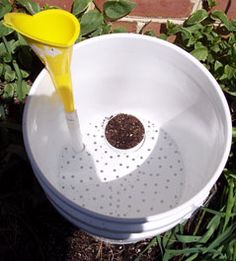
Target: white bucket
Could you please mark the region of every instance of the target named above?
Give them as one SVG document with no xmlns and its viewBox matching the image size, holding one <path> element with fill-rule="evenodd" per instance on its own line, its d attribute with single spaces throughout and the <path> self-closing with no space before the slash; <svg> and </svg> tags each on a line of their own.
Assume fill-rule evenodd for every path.
<svg viewBox="0 0 236 261">
<path fill-rule="evenodd" d="M 25 144 L 32 166 L 37 177 L 49 198 L 61 213 L 74 223 L 96 236 L 124 242 L 133 242 L 163 232 L 186 219 L 203 203 L 222 171 L 227 160 L 231 143 L 231 121 L 228 106 L 224 96 L 216 81 L 203 65 L 190 55 L 173 44 L 154 38 L 132 34 L 117 34 L 94 38 L 75 45 L 71 66 L 76 107 L 78 111 L 85 150 L 81 153 L 74 154 L 62 106 L 54 89 L 48 73 L 44 70 L 38 77 L 32 87 L 25 107 L 23 128 Z M 145 130 L 145 138 L 138 150 L 116 150 L 105 139 L 104 131 L 108 118 L 119 113 L 133 114 L 143 123 Z"/>
</svg>

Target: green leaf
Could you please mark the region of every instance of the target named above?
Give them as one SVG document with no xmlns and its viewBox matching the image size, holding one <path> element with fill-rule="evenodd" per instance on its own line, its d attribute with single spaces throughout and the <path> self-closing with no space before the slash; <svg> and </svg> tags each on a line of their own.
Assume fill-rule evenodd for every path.
<svg viewBox="0 0 236 261">
<path fill-rule="evenodd" d="M 207 0 L 207 1 L 209 8 L 211 8 L 215 6 L 216 6 L 216 1 L 214 0 Z"/>
<path fill-rule="evenodd" d="M 126 29 L 123 27 L 118 27 L 114 29 L 113 32 L 114 33 L 122 33 L 126 32 Z"/>
<path fill-rule="evenodd" d="M 37 3 L 30 0 L 16 0 L 17 3 L 25 8 L 29 13 L 33 15 L 34 14 L 40 12 L 40 7 Z"/>
<path fill-rule="evenodd" d="M 4 66 L 1 62 L 0 64 L 0 77 L 3 73 L 4 69 Z"/>
<path fill-rule="evenodd" d="M 227 17 L 225 13 L 221 11 L 215 10 L 216 11 L 212 11 L 211 16 L 212 19 L 221 21 L 230 32 L 231 29 L 230 22 Z"/>
<path fill-rule="evenodd" d="M 181 255 L 185 255 L 197 253 L 200 253 L 206 249 L 207 248 L 199 247 L 194 247 L 192 248 L 176 249 L 166 249 L 166 253 L 170 254 L 169 255 L 169 256 L 174 257 Z"/>
<path fill-rule="evenodd" d="M 27 81 L 22 81 L 18 83 L 16 88 L 16 92 L 17 98 L 21 101 L 23 101 L 27 95 L 29 91 L 30 87 L 26 82 Z"/>
<path fill-rule="evenodd" d="M 29 75 L 30 74 L 26 71 L 21 69 L 20 71 L 22 76 L 22 78 L 27 78 Z"/>
<path fill-rule="evenodd" d="M 7 13 L 11 12 L 12 8 L 12 5 L 7 1 L 1 1 L 0 6 L 0 19 L 4 17 L 3 16 Z"/>
<path fill-rule="evenodd" d="M 135 8 L 136 4 L 130 1 L 124 0 L 113 0 L 105 2 L 103 8 L 104 8 L 104 12 L 107 17 L 112 20 L 116 20 L 121 18 L 127 15 Z"/>
<path fill-rule="evenodd" d="M 8 70 L 8 72 L 12 71 L 12 69 L 10 65 L 6 64 L 3 65 L 4 67 L 3 71 L 4 75 L 6 71 L 7 72 Z"/>
<path fill-rule="evenodd" d="M 236 229 L 236 224 L 234 224 L 230 226 L 223 232 L 214 240 L 213 241 L 204 252 L 205 253 L 219 246 L 228 238 L 233 235 L 235 235 Z"/>
<path fill-rule="evenodd" d="M 228 179 L 228 189 L 229 189 L 227 201 L 226 208 L 226 212 L 224 224 L 223 229 L 224 232 L 225 230 L 226 229 L 229 222 L 231 218 L 231 213 L 232 215 L 233 208 L 236 203 L 234 195 L 234 181 L 232 179 Z"/>
<path fill-rule="evenodd" d="M 218 69 L 223 67 L 223 64 L 217 60 L 216 59 L 214 66 L 214 70 L 217 71 Z"/>
<path fill-rule="evenodd" d="M 12 39 L 9 41 L 8 42 L 9 51 L 13 54 L 18 46 L 20 45 L 19 42 L 13 39 Z"/>
<path fill-rule="evenodd" d="M 97 30 L 95 30 L 92 34 L 91 32 L 91 37 L 93 37 L 101 35 L 110 33 L 111 29 L 111 25 L 101 24 L 103 25 L 99 26 Z"/>
<path fill-rule="evenodd" d="M 202 47 L 197 48 L 192 51 L 191 54 L 200 61 L 205 61 L 207 59 L 208 53 L 208 49 L 206 47 L 202 46 Z"/>
<path fill-rule="evenodd" d="M 92 2 L 92 0 L 74 0 L 72 12 L 74 15 L 78 15 L 85 11 L 86 11 L 87 8 L 90 2 Z"/>
<path fill-rule="evenodd" d="M 16 84 L 14 83 L 9 83 L 5 85 L 3 94 L 3 98 L 8 99 L 13 97 L 14 95 L 15 90 L 16 86 Z"/>
<path fill-rule="evenodd" d="M 176 237 L 178 240 L 179 241 L 182 243 L 190 243 L 199 242 L 201 238 L 201 236 L 184 235 L 180 235 L 176 234 Z"/>
<path fill-rule="evenodd" d="M 12 56 L 8 53 L 7 52 L 2 54 L 3 60 L 5 63 L 10 63 L 12 60 Z"/>
<path fill-rule="evenodd" d="M 109 24 L 105 24 L 103 25 L 102 26 L 102 34 L 109 34 L 111 31 L 112 26 Z"/>
<path fill-rule="evenodd" d="M 1 20 L 0 22 L 0 37 L 6 36 L 12 33 L 13 31 L 13 30 L 5 26 Z"/>
<path fill-rule="evenodd" d="M 224 73 L 220 78 L 220 80 L 223 80 L 228 79 L 229 80 L 233 78 L 236 71 L 236 69 L 227 64 L 226 64 L 224 68 Z"/>
<path fill-rule="evenodd" d="M 192 26 L 185 27 L 185 30 L 190 31 L 188 32 L 193 33 L 198 32 L 198 31 L 203 29 L 204 27 L 202 24 L 198 23 L 199 24 L 190 25 Z"/>
<path fill-rule="evenodd" d="M 211 237 L 217 229 L 219 226 L 221 219 L 221 215 L 217 214 L 210 220 L 210 221 L 207 226 L 207 230 L 205 234 L 202 237 L 200 241 L 200 243 L 206 243 Z"/>
<path fill-rule="evenodd" d="M 4 75 L 5 80 L 8 82 L 12 82 L 14 79 L 15 81 L 16 75 L 14 71 L 6 71 Z"/>
<path fill-rule="evenodd" d="M 191 15 L 185 22 L 185 25 L 192 25 L 197 24 L 205 20 L 208 16 L 208 12 L 204 9 L 199 9 L 201 10 L 198 10 Z"/>
<path fill-rule="evenodd" d="M 81 35 L 86 35 L 93 32 L 93 31 L 97 30 L 100 25 L 102 25 L 103 21 L 103 16 L 99 11 L 95 10 L 91 10 L 83 15 L 80 22 L 81 28 Z"/>
</svg>

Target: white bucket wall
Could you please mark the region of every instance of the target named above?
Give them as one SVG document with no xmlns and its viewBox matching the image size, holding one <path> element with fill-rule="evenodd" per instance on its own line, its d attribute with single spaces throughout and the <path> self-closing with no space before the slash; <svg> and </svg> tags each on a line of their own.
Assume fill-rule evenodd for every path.
<svg viewBox="0 0 236 261">
<path fill-rule="evenodd" d="M 143 36 L 128 34 L 119 34 L 100 37 L 85 41 L 75 46 L 72 61 L 72 73 L 75 102 L 79 116 L 82 134 L 84 135 L 89 123 L 119 113 L 129 113 L 141 119 L 154 122 L 160 130 L 166 131 L 176 143 L 182 156 L 184 167 L 184 184 L 181 197 L 174 209 L 148 216 L 143 216 L 143 220 L 150 221 L 159 219 L 163 221 L 167 217 L 173 217 L 173 224 L 183 221 L 183 215 L 190 214 L 203 203 L 211 188 L 219 176 L 226 162 L 231 142 L 231 129 L 230 116 L 226 101 L 218 85 L 206 69 L 197 61 L 178 47 L 157 39 Z M 44 71 L 39 76 L 32 87 L 24 116 L 24 136 L 27 150 L 36 175 L 43 181 L 42 185 L 47 192 L 48 188 L 55 193 L 55 197 L 62 198 L 69 205 L 77 207 L 69 193 L 63 195 L 59 186 L 58 175 L 59 156 L 62 147 L 70 142 L 66 123 L 63 108 L 55 92 L 48 74 Z M 96 219 L 96 212 L 79 206 L 79 210 L 89 215 Z M 105 214 L 104 220 L 116 219 Z M 155 222 L 152 231 L 158 231 L 158 226 Z M 136 222 L 135 216 L 127 222 Z M 117 217 L 118 223 L 123 219 Z M 162 226 L 169 224 L 161 222 Z"/>
</svg>

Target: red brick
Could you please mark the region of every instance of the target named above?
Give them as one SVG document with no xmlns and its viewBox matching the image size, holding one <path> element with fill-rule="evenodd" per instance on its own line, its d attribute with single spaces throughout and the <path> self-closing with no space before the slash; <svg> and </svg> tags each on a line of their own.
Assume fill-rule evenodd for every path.
<svg viewBox="0 0 236 261">
<path fill-rule="evenodd" d="M 193 5 L 190 0 L 131 0 L 136 3 L 136 8 L 132 11 L 130 15 L 134 16 L 149 17 L 154 17 L 173 18 L 177 18 L 186 17 L 190 15 L 192 10 Z M 103 3 L 107 0 L 96 0 L 98 7 L 102 9 Z"/>
<path fill-rule="evenodd" d="M 59 7 L 68 11 L 71 11 L 72 6 L 73 2 L 73 0 L 33 0 L 38 3 L 40 3 L 38 4 L 42 7 L 46 5 L 46 4 L 50 6 L 55 6 Z"/>
<path fill-rule="evenodd" d="M 231 1 L 227 0 L 217 0 L 216 3 L 217 1 L 217 6 L 214 7 L 215 10 L 227 11 L 227 14 L 230 19 L 236 19 L 236 1 L 234 0 Z M 228 4 L 229 2 L 229 6 Z"/>
<path fill-rule="evenodd" d="M 127 32 L 136 32 L 136 28 L 137 26 L 136 22 L 130 22 L 116 21 L 118 22 L 113 22 L 112 24 L 112 28 L 113 30 L 121 27 L 125 29 L 126 29 Z"/>
<path fill-rule="evenodd" d="M 155 35 L 159 37 L 161 33 L 166 33 L 166 24 L 163 24 L 152 22 L 150 23 L 146 26 L 145 27 L 142 32 L 143 33 L 147 32 L 148 31 L 152 31 L 156 34 Z M 176 38 L 176 36 L 174 35 L 169 37 L 168 36 L 167 41 L 174 43 L 174 42 Z"/>
<path fill-rule="evenodd" d="M 160 33 L 161 29 L 161 24 L 159 23 L 152 22 L 148 24 L 144 27 L 144 28 L 142 32 L 144 33 L 148 31 L 153 31 L 156 35 L 160 35 L 161 31 Z"/>
<path fill-rule="evenodd" d="M 189 16 L 192 10 L 192 3 L 188 0 L 180 0 L 176 1 L 170 0 L 136 0 L 137 5 L 135 9 L 133 10 L 132 15 L 148 17 L 167 17 L 178 18 L 185 17 Z"/>
</svg>

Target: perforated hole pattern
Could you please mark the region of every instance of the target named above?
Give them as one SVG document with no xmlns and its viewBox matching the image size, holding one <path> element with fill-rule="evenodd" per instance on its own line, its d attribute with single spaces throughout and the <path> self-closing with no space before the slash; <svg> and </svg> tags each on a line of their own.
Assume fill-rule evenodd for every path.
<svg viewBox="0 0 236 261">
<path fill-rule="evenodd" d="M 111 147 L 105 139 L 104 132 L 104 118 L 94 123 L 90 123 L 83 135 L 83 140 L 85 144 L 85 150 L 79 154 L 75 154 L 69 145 L 64 146 L 60 154 L 59 163 L 59 189 L 66 197 L 73 201 L 81 207 L 107 216 L 131 218 L 146 217 L 160 213 L 173 208 L 178 205 L 184 185 L 184 166 L 181 155 L 177 145 L 167 132 L 159 128 L 153 123 L 149 121 L 141 120 L 145 129 L 145 138 L 139 149 L 133 150 L 118 150 Z"/>
</svg>

